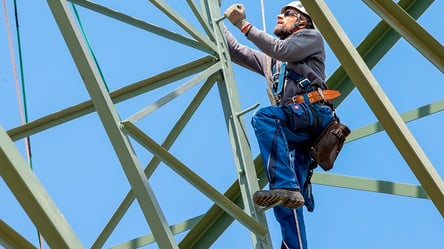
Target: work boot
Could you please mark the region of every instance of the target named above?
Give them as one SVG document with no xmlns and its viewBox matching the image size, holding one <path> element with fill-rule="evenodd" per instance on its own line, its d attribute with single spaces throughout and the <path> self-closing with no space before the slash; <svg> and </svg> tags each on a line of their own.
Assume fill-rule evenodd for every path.
<svg viewBox="0 0 444 249">
<path fill-rule="evenodd" d="M 269 190 L 261 190 L 254 193 L 253 198 L 254 203 L 259 206 L 267 207 L 281 202 L 277 205 L 282 205 L 287 208 L 296 209 L 304 205 L 304 199 L 302 195 L 298 190 L 276 189 Z"/>
</svg>

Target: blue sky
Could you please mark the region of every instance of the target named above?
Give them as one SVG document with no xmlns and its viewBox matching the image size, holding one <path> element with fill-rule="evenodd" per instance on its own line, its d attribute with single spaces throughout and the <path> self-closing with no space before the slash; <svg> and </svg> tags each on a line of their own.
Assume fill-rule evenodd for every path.
<svg viewBox="0 0 444 249">
<path fill-rule="evenodd" d="M 31 136 L 34 171 L 86 248 L 90 247 L 129 189 L 129 185 L 97 114 L 93 113 L 43 132 Z M 444 225 L 443 218 L 430 200 L 412 198 L 315 185 L 314 190 L 316 205 L 314 213 L 305 213 L 309 246 L 314 249 L 427 248 L 444 248 Z M 73 62 L 46 1 L 17 1 L 29 119 L 30 121 L 61 110 L 89 99 L 88 93 Z M 85 9 L 78 7 L 82 22 L 107 84 L 111 91 L 201 57 L 203 53 Z M 223 193 L 235 180 L 236 174 L 217 90 L 215 86 L 171 150 L 176 157 Z M 402 37 L 371 71 L 399 113 L 442 100 L 444 75 L 429 62 Z M 419 183 L 385 132 L 382 132 L 345 145 L 332 173 L 413 184 Z M 211 201 L 161 163 L 149 181 L 169 223 L 174 224 L 204 213 L 212 205 Z M 4 15 L 0 20 L 0 124 L 6 131 L 21 124 Z M 354 45 L 358 45 L 381 19 L 361 1 L 326 0 L 326 2 Z M 442 112 L 408 123 L 408 127 L 440 175 L 444 176 L 442 149 L 444 115 Z M 136 124 L 160 144 L 198 89 L 194 88 Z M 37 244 L 36 230 L 4 182 L 0 180 L 0 217 L 33 243 Z M 145 0 L 124 1 L 110 0 L 94 2 L 185 35 L 181 29 Z M 234 65 L 235 74 L 242 106 L 246 108 L 258 102 L 263 106 L 268 105 L 265 82 L 260 76 Z M 378 121 L 358 91 L 354 90 L 337 109 L 340 119 L 353 130 Z M 138 206 L 135 202 L 106 244 L 110 247 L 149 233 L 149 228 Z M 125 119 L 185 82 L 181 81 L 116 105 L 119 115 Z M 249 232 L 239 223 L 235 221 L 212 247 L 216 249 L 236 248 L 252 248 Z M 441 43 L 444 39 L 443 1 L 436 1 L 417 21 Z M 285 1 L 264 0 L 267 32 L 274 27 L 277 14 Z M 260 0 L 245 1 L 248 20 L 262 29 Z M 275 248 L 279 248 L 280 232 L 271 211 L 267 211 L 268 223 Z M 185 1 L 166 1 L 181 14 L 195 24 Z M 327 44 L 327 76 L 331 75 L 340 64 Z M 13 15 L 13 1 L 6 1 L 9 21 L 12 27 L 16 63 L 18 58 Z M 252 113 L 244 115 L 253 155 L 258 156 L 258 149 L 249 121 Z M 133 143 L 141 164 L 145 166 L 153 156 L 138 145 Z M 228 28 L 245 44 L 251 44 L 229 23 L 225 21 Z M 236 1 L 222 1 L 222 12 L 230 5 Z M 16 141 L 17 148 L 24 154 L 23 141 Z M 158 248 L 153 244 L 144 248 Z"/>
</svg>

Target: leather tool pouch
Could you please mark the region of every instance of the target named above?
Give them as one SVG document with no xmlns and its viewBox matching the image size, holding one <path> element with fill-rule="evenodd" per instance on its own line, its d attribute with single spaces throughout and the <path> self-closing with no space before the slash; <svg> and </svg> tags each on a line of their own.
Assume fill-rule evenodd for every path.
<svg viewBox="0 0 444 249">
<path fill-rule="evenodd" d="M 350 134 L 350 130 L 348 127 L 336 120 L 334 120 L 324 129 L 320 135 L 316 140 L 310 149 L 310 154 L 311 156 L 323 170 L 327 171 L 333 168 L 333 165 L 345 141 L 346 137 Z"/>
</svg>

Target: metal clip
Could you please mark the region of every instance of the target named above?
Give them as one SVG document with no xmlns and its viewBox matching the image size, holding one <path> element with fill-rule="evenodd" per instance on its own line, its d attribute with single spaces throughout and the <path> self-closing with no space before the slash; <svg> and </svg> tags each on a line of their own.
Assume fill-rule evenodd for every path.
<svg viewBox="0 0 444 249">
<path fill-rule="evenodd" d="M 305 78 L 299 82 L 299 86 L 304 89 L 306 87 L 310 85 L 310 81 L 307 79 Z"/>
<path fill-rule="evenodd" d="M 320 88 L 317 89 L 324 102 L 328 102 L 327 101 L 323 93 L 323 90 Z"/>
</svg>

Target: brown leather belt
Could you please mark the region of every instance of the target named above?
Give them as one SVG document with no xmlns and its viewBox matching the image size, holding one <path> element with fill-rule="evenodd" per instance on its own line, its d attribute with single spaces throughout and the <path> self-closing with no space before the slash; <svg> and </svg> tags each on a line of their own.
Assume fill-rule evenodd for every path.
<svg viewBox="0 0 444 249">
<path fill-rule="evenodd" d="M 305 102 L 304 94 L 307 98 L 310 103 L 311 104 L 316 103 L 322 101 L 329 101 L 335 98 L 340 96 L 340 92 L 336 90 L 320 90 L 318 91 L 313 91 L 303 94 L 294 96 L 291 101 L 288 102 L 288 104 L 295 103 L 300 103 Z"/>
</svg>

